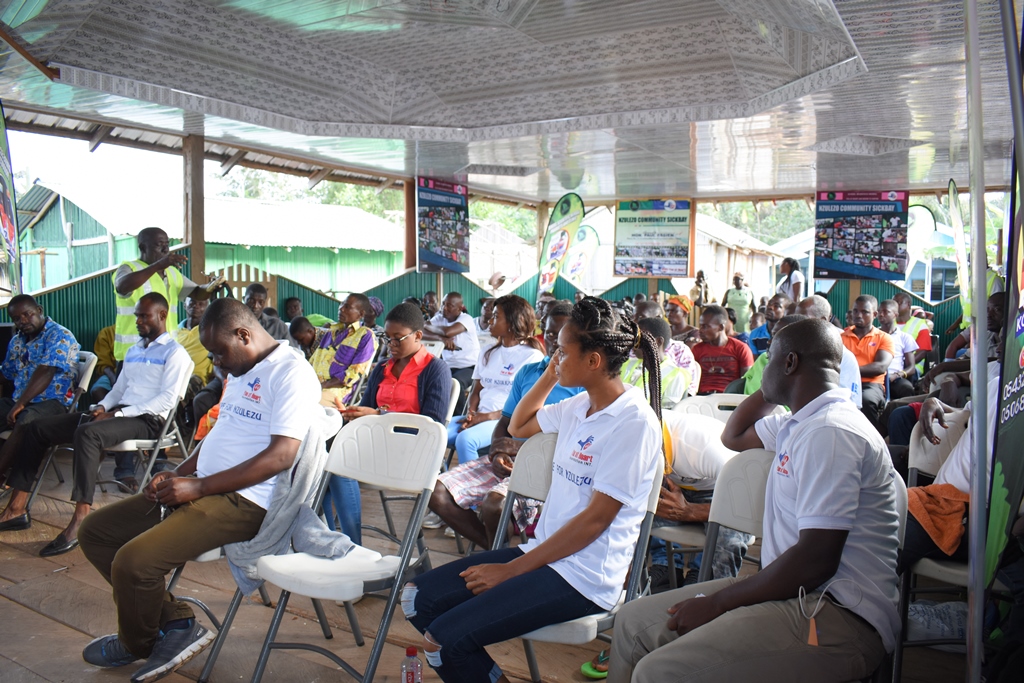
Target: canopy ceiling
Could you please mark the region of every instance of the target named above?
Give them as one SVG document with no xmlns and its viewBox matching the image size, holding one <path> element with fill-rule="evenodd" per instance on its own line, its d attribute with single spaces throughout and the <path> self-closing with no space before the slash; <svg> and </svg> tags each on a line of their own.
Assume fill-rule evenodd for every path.
<svg viewBox="0 0 1024 683">
<path fill-rule="evenodd" d="M 473 188 L 533 202 L 575 191 L 590 199 L 655 196 L 756 197 L 807 194 L 816 189 L 941 188 L 951 178 L 967 183 L 966 111 L 962 2 L 955 0 L 678 0 L 0 0 L 0 20 L 32 55 L 60 71 L 54 83 L 10 50 L 0 51 L 0 98 L 9 106 L 168 134 L 204 134 L 209 141 L 338 165 L 387 177 L 421 174 L 456 178 Z M 997 2 L 980 2 L 987 185 L 1008 184 L 1012 135 Z"/>
</svg>

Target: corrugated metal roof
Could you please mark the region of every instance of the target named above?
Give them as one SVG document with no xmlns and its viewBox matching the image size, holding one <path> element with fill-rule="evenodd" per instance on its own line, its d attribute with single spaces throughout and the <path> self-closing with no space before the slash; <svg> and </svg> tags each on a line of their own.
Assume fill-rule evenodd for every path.
<svg viewBox="0 0 1024 683">
<path fill-rule="evenodd" d="M 39 184 L 35 184 L 26 193 L 18 195 L 16 199 L 17 209 L 19 213 L 30 213 L 34 214 L 38 212 L 54 194 L 52 190 Z"/>
</svg>

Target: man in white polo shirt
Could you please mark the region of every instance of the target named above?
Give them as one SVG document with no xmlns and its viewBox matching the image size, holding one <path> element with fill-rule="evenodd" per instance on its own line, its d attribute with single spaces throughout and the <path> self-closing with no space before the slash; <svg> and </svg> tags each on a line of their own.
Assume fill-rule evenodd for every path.
<svg viewBox="0 0 1024 683">
<path fill-rule="evenodd" d="M 480 348 L 474 319 L 463 311 L 463 298 L 459 292 L 450 292 L 444 299 L 442 308 L 428 322 L 424 329 L 423 338 L 427 340 L 442 341 L 445 347 L 441 357 L 452 371 L 452 377 L 460 383 L 462 390 L 454 414 L 462 415 L 468 390 L 473 381 L 473 372 L 480 353 Z"/>
<path fill-rule="evenodd" d="M 118 615 L 118 633 L 95 639 L 84 649 L 84 660 L 99 667 L 120 667 L 144 657 L 149 661 L 132 676 L 132 681 L 150 681 L 168 674 L 212 642 L 214 634 L 197 624 L 189 604 L 176 600 L 166 591 L 165 574 L 197 556 L 223 545 L 252 539 L 261 527 L 277 475 L 290 469 L 315 416 L 319 413 L 320 387 L 314 371 L 302 354 L 271 338 L 245 304 L 233 299 L 214 300 L 202 320 L 200 335 L 203 345 L 212 352 L 214 365 L 230 374 L 216 426 L 187 460 L 174 471 L 157 473 L 142 493 L 101 509 L 84 521 L 79 534 L 84 555 L 111 584 Z"/>
<path fill-rule="evenodd" d="M 801 680 L 841 681 L 866 679 L 894 646 L 899 629 L 897 577 L 898 519 L 895 474 L 883 440 L 848 399 L 847 389 L 838 386 L 842 347 L 837 330 L 824 320 L 810 319 L 793 323 L 773 338 L 761 388 L 739 406 L 723 431 L 723 444 L 736 451 L 762 447 L 775 451 L 766 488 L 761 571 L 749 578 L 710 581 L 625 604 L 616 617 L 609 681 L 613 683 L 706 680 L 733 681 L 747 676 L 770 682 Z M 777 403 L 791 407 L 792 415 L 770 415 Z"/>
</svg>

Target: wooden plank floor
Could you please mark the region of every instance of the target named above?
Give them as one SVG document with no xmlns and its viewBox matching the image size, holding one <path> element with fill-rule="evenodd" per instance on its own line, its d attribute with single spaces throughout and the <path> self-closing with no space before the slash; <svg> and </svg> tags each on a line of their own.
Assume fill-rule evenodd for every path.
<svg viewBox="0 0 1024 683">
<path fill-rule="evenodd" d="M 102 670 L 82 662 L 81 649 L 93 638 L 116 630 L 116 618 L 108 586 L 78 550 L 53 558 L 38 558 L 38 551 L 66 525 L 74 506 L 67 500 L 71 483 L 59 484 L 51 469 L 33 509 L 33 527 L 25 531 L 0 533 L 0 682 L 9 683 L 124 681 L 135 668 Z M 240 609 L 212 676 L 213 682 L 248 681 L 273 611 L 259 603 L 246 601 Z M 343 608 L 332 603 L 324 606 L 335 637 L 326 646 L 359 669 L 364 667 L 372 639 L 382 616 L 384 600 L 366 596 L 355 608 L 368 645 L 356 647 Z M 203 600 L 218 615 L 224 614 L 235 587 L 225 560 L 188 564 L 176 592 Z M 331 662 L 315 654 L 301 651 L 274 651 L 264 678 L 267 683 L 290 681 L 344 681 L 352 680 Z M 909 683 L 955 683 L 964 679 L 964 656 L 927 649 L 908 650 L 903 679 Z M 557 646 L 538 642 L 535 646 L 545 682 L 586 681 L 578 667 L 601 648 L 600 641 L 584 646 Z M 419 636 L 398 611 L 392 623 L 376 678 L 380 682 L 397 682 L 405 646 L 419 644 Z M 296 597 L 289 605 L 280 633 L 280 639 L 324 645 L 324 640 L 308 599 Z M 516 640 L 487 648 L 512 680 L 530 680 L 520 641 Z M 425 532 L 434 567 L 457 558 L 456 543 L 437 529 Z M 366 491 L 363 496 L 363 523 L 386 526 L 377 492 Z M 164 680 L 174 683 L 196 681 L 205 661 L 204 653 Z M 363 543 L 383 552 L 394 552 L 394 546 L 366 534 Z M 109 488 L 107 493 L 97 492 L 96 506 L 102 506 L 123 497 Z M 70 471 L 70 454 L 57 454 L 66 477 Z M 408 503 L 392 504 L 398 516 L 409 511 Z M 425 668 L 424 681 L 439 681 L 433 672 Z M 268 587 L 275 606 L 280 590 Z"/>
</svg>

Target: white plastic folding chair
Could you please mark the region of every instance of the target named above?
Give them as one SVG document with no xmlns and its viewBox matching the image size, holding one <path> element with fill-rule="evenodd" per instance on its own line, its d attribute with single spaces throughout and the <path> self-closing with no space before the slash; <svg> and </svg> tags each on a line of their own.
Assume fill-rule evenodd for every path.
<svg viewBox="0 0 1024 683">
<path fill-rule="evenodd" d="M 444 349 L 444 343 L 440 341 L 433 341 L 423 340 L 421 344 L 435 357 L 439 359 Z"/>
<path fill-rule="evenodd" d="M 182 382 L 178 388 L 177 399 L 171 407 L 161 417 L 161 427 L 155 439 L 135 439 L 123 441 L 105 450 L 109 453 L 124 452 L 135 452 L 139 462 L 145 459 L 147 463 L 143 476 L 139 481 L 140 489 L 145 486 L 151 475 L 153 467 L 161 451 L 177 446 L 183 454 L 187 453 L 187 443 L 181 434 L 176 423 L 175 418 L 178 406 L 184 398 L 189 384 L 194 366 L 190 360 L 188 372 L 184 373 Z M 100 480 L 98 484 L 112 484 L 123 487 L 122 483 L 115 480 Z M 149 453 L 148 460 L 146 454 L 147 450 Z"/>
<path fill-rule="evenodd" d="M 695 396 L 685 398 L 673 407 L 673 411 L 709 416 L 719 420 L 725 422 L 740 403 L 748 397 L 743 394 L 728 394 L 723 393 L 704 396 Z"/>
<path fill-rule="evenodd" d="M 89 352 L 80 351 L 77 372 L 77 380 L 72 401 L 66 411 L 70 413 L 76 410 L 81 397 L 88 389 L 97 361 L 96 355 Z M 41 488 L 44 475 L 48 467 L 52 466 L 59 482 L 64 484 L 64 478 L 54 457 L 57 449 L 70 447 L 67 445 L 55 445 L 47 450 L 42 466 L 39 470 L 25 509 L 30 511 L 33 503 Z M 0 439 L 6 439 L 11 435 L 12 429 L 0 434 Z"/>
<path fill-rule="evenodd" d="M 532 679 L 536 683 L 541 683 L 541 678 L 532 641 L 577 645 L 591 642 L 613 626 L 614 617 L 621 605 L 640 596 L 647 586 L 641 583 L 648 542 L 659 497 L 663 469 L 659 466 L 647 503 L 647 509 L 634 550 L 627 586 L 620 597 L 619 603 L 611 610 L 544 627 L 523 635 L 522 640 Z M 499 531 L 509 528 L 516 495 L 543 501 L 547 496 L 551 481 L 551 471 L 557 434 L 549 433 L 534 435 L 521 447 L 516 457 L 516 462 L 509 480 L 508 493 L 504 502 L 498 527 Z M 507 543 L 506 534 L 498 533 L 492 549 L 499 549 Z"/>
<path fill-rule="evenodd" d="M 421 552 L 414 566 L 411 561 L 425 511 L 439 471 L 446 441 L 446 430 L 442 425 L 424 416 L 389 412 L 385 415 L 364 417 L 347 424 L 335 438 L 326 466 L 327 473 L 351 478 L 363 483 L 417 495 L 397 556 L 386 556 L 358 546 L 343 557 L 334 560 L 300 553 L 259 558 L 257 569 L 259 577 L 283 588 L 251 681 L 257 683 L 262 679 L 272 649 L 303 649 L 317 652 L 330 659 L 352 676 L 367 683 L 373 680 L 401 589 L 408 576 L 425 562 L 427 553 Z M 350 603 L 366 593 L 388 590 L 385 609 L 363 674 L 328 649 L 301 643 L 274 642 L 288 603 L 293 593 L 316 599 Z M 322 622 L 325 633 L 329 626 Z"/>
</svg>

